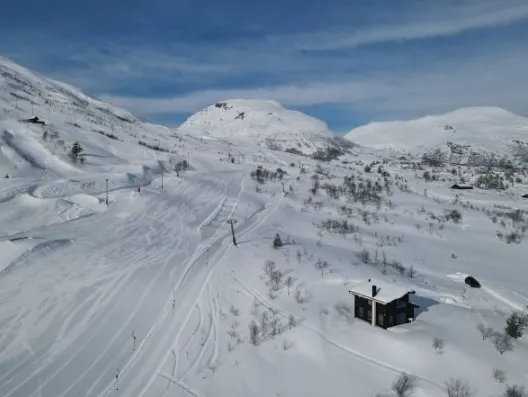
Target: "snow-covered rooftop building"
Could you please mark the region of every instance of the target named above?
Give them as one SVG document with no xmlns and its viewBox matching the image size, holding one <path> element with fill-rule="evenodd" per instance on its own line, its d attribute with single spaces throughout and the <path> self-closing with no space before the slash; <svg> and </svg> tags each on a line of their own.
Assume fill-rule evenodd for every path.
<svg viewBox="0 0 528 397">
<path fill-rule="evenodd" d="M 399 285 L 378 280 L 369 279 L 368 281 L 357 284 L 348 292 L 355 296 L 354 313 L 355 317 L 369 322 L 374 326 L 378 326 L 386 329 L 387 328 L 409 322 L 414 318 L 414 308 L 417 306 L 410 302 L 409 296 L 412 292 L 408 289 Z"/>
</svg>

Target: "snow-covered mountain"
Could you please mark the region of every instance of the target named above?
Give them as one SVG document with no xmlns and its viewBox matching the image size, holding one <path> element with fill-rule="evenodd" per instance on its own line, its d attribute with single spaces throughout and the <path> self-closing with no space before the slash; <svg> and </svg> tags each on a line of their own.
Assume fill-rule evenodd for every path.
<svg viewBox="0 0 528 397">
<path fill-rule="evenodd" d="M 338 137 L 334 137 L 326 124 L 322 121 L 297 111 L 286 109 L 278 102 L 269 100 L 232 99 L 219 102 L 204 109 L 189 117 L 177 130 L 182 133 L 210 136 L 223 139 L 228 139 L 234 142 L 250 142 L 274 150 L 288 150 L 310 155 L 319 149 L 324 150 L 329 147 L 341 148 L 343 141 Z"/>
<path fill-rule="evenodd" d="M 153 157 L 145 153 L 145 145 L 167 147 L 167 140 L 172 132 L 168 128 L 143 122 L 126 110 L 90 98 L 77 89 L 66 84 L 46 78 L 4 58 L 0 58 L 0 175 L 14 177 L 79 176 L 80 171 L 78 167 L 72 165 L 69 157 L 71 148 L 74 142 L 79 142 L 84 151 L 82 157 L 84 172 L 95 169 L 99 172 L 110 171 L 110 165 L 126 162 L 146 164 Z"/>
<path fill-rule="evenodd" d="M 442 168 L 414 170 L 407 163 L 378 151 L 357 150 L 332 163 L 269 148 L 253 136 L 204 139 L 208 130 L 199 126 L 175 131 L 142 122 L 126 111 L 87 97 L 74 88 L 42 77 L 6 60 L 0 60 L 0 170 L 10 175 L 0 179 L 0 397 L 173 397 L 364 396 L 387 395 L 397 380 L 405 380 L 413 397 L 446 397 L 446 382 L 470 387 L 478 395 L 502 396 L 507 385 L 527 385 L 526 358 L 528 354 L 527 335 L 514 339 L 505 337 L 505 321 L 513 311 L 526 315 L 528 267 L 524 265 L 527 254 L 528 202 L 520 197 L 528 188 L 526 172 L 511 169 L 507 178 L 516 181 L 500 190 L 450 190 L 451 184 L 481 170 L 460 166 L 455 174 Z M 378 300 L 413 290 L 414 320 L 385 330 L 355 316 L 355 298 L 348 292 L 371 283 L 376 280 Z M 471 288 L 464 282 L 469 273 L 480 281 L 482 288 Z M 237 147 L 237 162 L 225 161 L 228 148 Z M 77 141 L 84 150 L 77 158 L 71 155 Z M 375 318 L 387 324 L 382 309 Z M 184 157 L 191 167 L 182 167 Z"/>
<path fill-rule="evenodd" d="M 528 118 L 522 117 L 497 107 L 470 107 L 460 109 L 446 114 L 429 116 L 409 121 L 374 122 L 352 130 L 344 137 L 360 144 L 376 148 L 407 152 L 419 155 L 432 152 L 443 153 L 444 157 L 452 163 L 463 164 L 479 164 L 484 163 L 493 155 L 499 158 L 507 155 L 513 162 L 528 162 Z"/>
</svg>

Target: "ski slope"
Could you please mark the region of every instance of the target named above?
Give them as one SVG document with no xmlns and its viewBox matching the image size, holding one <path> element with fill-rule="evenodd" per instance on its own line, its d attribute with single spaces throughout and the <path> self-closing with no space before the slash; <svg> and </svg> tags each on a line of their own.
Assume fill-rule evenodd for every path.
<svg viewBox="0 0 528 397">
<path fill-rule="evenodd" d="M 513 342 L 513 350 L 500 355 L 489 339 L 483 340 L 476 327 L 480 323 L 502 333 L 505 319 L 513 310 L 526 311 L 528 300 L 528 269 L 524 264 L 527 251 L 526 236 L 518 243 L 507 243 L 497 235 L 521 229 L 528 219 L 528 201 L 519 197 L 526 189 L 527 178 L 504 191 L 483 190 L 455 191 L 448 188 L 458 177 L 445 168 L 437 181 L 426 182 L 421 172 L 373 148 L 326 163 L 264 147 L 252 136 L 218 137 L 199 127 L 172 130 L 140 121 L 125 111 L 88 98 L 74 88 L 44 78 L 6 60 L 0 60 L 4 89 L 1 103 L 6 111 L 0 112 L 1 172 L 10 174 L 0 183 L 0 397 L 134 396 L 145 397 L 374 395 L 389 392 L 394 379 L 404 373 L 415 376 L 414 397 L 445 397 L 445 382 L 451 378 L 465 379 L 479 395 L 500 395 L 507 384 L 528 385 L 528 344 L 525 336 Z M 420 307 L 413 322 L 384 330 L 352 317 L 354 302 L 348 290 L 372 277 L 417 292 L 413 298 Z M 379 203 L 356 200 L 350 195 L 332 196 L 330 185 L 341 185 L 352 175 L 357 186 L 381 186 Z M 318 226 L 330 219 L 347 220 L 355 231 L 342 234 Z M 284 170 L 283 179 L 266 179 L 260 184 L 250 175 L 260 166 L 271 173 Z M 67 152 L 75 140 L 84 148 L 85 164 L 73 163 Z M 283 277 L 275 286 L 264 268 L 270 260 Z M 467 274 L 476 277 L 484 287 L 473 290 L 463 283 Z M 494 368 L 505 370 L 507 382 L 498 384 L 491 375 Z M 254 321 L 260 329 L 255 346 L 250 341 L 249 326 Z M 20 86 L 35 104 L 20 99 L 13 105 L 11 91 L 21 96 Z M 443 218 L 453 208 L 462 213 L 459 223 Z M 47 122 L 45 126 L 21 122 L 35 114 Z M 441 352 L 432 348 L 433 337 L 446 341 Z M 188 159 L 190 168 L 176 173 L 174 165 Z M 404 265 L 404 274 L 381 262 L 384 255 L 388 263 Z M 272 243 L 278 232 L 285 245 L 275 250 Z M 60 133 L 58 138 L 42 139 L 45 130 Z M 229 221 L 233 219 L 237 244 L 233 244 Z M 389 173 L 386 181 L 376 171 L 379 166 Z M 522 210 L 514 222 L 510 216 L 515 208 Z M 315 178 L 320 179 L 320 188 L 311 193 Z M 361 260 L 361 251 L 369 251 L 369 260 Z M 461 172 L 468 177 L 474 170 L 462 167 Z M 379 160 L 367 173 L 364 165 Z M 236 162 L 227 159 L 236 152 Z"/>
</svg>

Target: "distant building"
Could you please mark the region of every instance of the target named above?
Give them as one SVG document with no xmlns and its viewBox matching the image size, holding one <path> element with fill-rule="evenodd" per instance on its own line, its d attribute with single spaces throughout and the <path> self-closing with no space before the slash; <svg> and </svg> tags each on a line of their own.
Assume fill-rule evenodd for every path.
<svg viewBox="0 0 528 397">
<path fill-rule="evenodd" d="M 459 184 L 455 184 L 451 186 L 452 189 L 465 190 L 472 190 L 473 188 L 473 186 L 469 185 Z"/>
<path fill-rule="evenodd" d="M 528 198 L 528 194 L 525 194 L 521 197 L 524 198 Z"/>
<path fill-rule="evenodd" d="M 24 120 L 25 122 L 29 123 L 45 125 L 45 123 L 42 119 L 41 121 L 37 116 L 35 116 L 28 119 Z"/>
<path fill-rule="evenodd" d="M 385 329 L 398 325 L 410 322 L 414 319 L 414 310 L 418 306 L 410 302 L 409 294 L 414 293 L 403 287 L 378 280 L 374 281 L 370 279 L 357 285 L 348 292 L 355 297 L 354 312 L 354 316 L 370 323 L 374 326 L 378 326 Z"/>
</svg>

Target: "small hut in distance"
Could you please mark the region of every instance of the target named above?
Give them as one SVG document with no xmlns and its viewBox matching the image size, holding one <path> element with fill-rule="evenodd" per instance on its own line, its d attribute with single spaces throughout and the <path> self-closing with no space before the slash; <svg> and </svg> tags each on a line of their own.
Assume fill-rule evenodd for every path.
<svg viewBox="0 0 528 397">
<path fill-rule="evenodd" d="M 35 116 L 24 120 L 23 121 L 27 123 L 37 124 L 46 125 L 45 121 L 44 121 L 38 118 L 40 117 Z"/>
<path fill-rule="evenodd" d="M 462 184 L 456 183 L 451 186 L 451 189 L 464 190 L 472 190 L 473 188 L 473 186 L 466 184 Z"/>
</svg>

